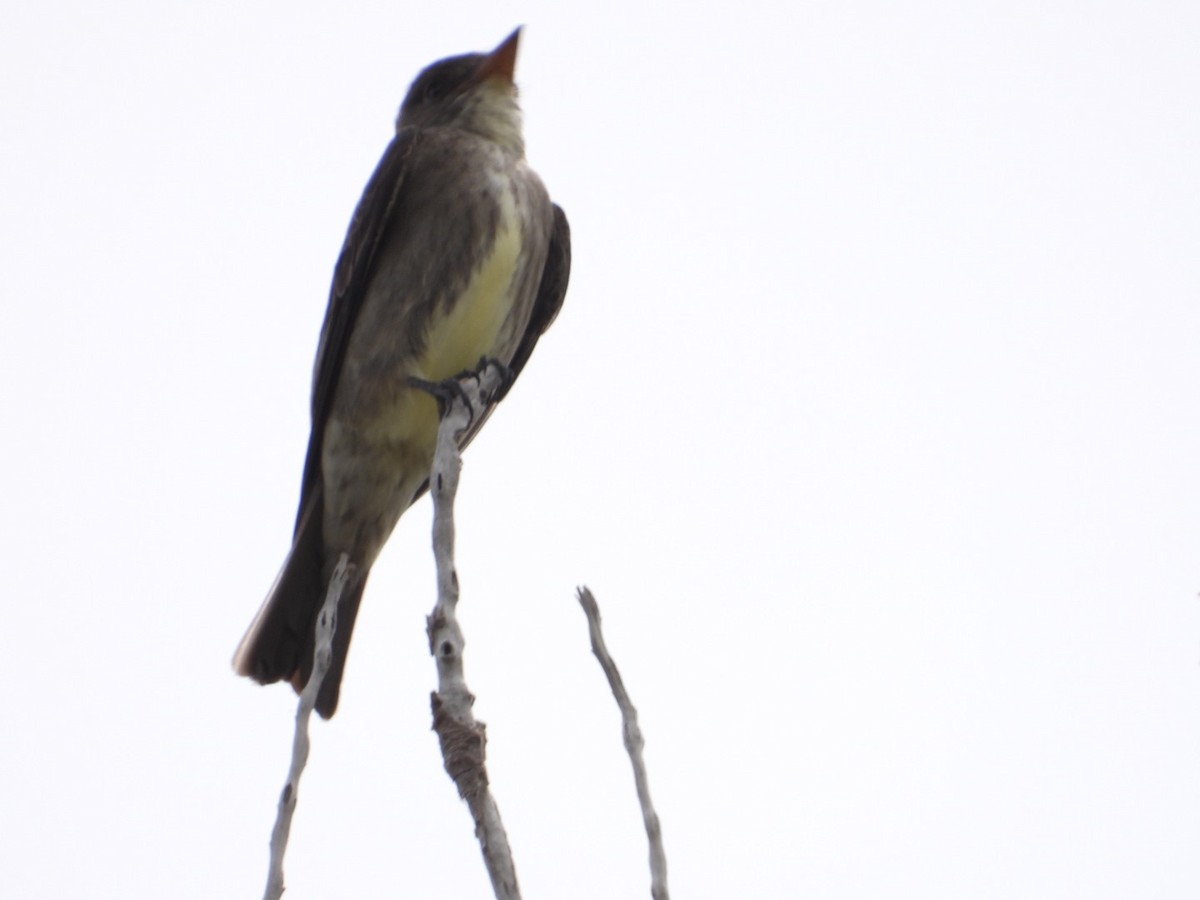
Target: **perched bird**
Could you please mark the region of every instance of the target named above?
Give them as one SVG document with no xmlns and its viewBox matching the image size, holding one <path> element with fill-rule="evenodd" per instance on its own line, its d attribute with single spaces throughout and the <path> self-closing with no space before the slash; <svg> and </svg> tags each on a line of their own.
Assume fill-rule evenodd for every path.
<svg viewBox="0 0 1200 900">
<path fill-rule="evenodd" d="M 351 634 L 369 571 L 400 517 L 426 487 L 436 440 L 438 413 L 436 400 L 412 381 L 438 382 L 474 368 L 483 357 L 504 363 L 516 377 L 562 305 L 570 272 L 570 238 L 566 219 L 526 160 L 514 75 L 519 28 L 490 53 L 457 56 L 431 64 L 414 80 L 400 109 L 395 134 L 363 193 L 336 266 L 314 369 L 311 430 L 292 547 L 275 582 L 234 656 L 235 671 L 264 684 L 287 678 L 299 692 L 314 665 L 315 620 L 340 554 L 347 553 L 356 570 L 340 599 L 331 668 L 322 685 L 315 708 L 326 719 L 334 714 Z M 479 415 L 459 443 L 466 444 L 482 422 Z"/>
</svg>

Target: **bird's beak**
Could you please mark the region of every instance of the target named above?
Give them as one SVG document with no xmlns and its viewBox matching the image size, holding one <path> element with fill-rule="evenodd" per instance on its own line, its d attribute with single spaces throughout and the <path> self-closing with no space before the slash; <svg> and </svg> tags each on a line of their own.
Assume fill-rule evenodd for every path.
<svg viewBox="0 0 1200 900">
<path fill-rule="evenodd" d="M 482 60 L 476 73 L 476 78 L 481 82 L 491 78 L 499 79 L 508 84 L 513 84 L 518 45 L 521 27 L 517 27 L 504 41 Z"/>
</svg>

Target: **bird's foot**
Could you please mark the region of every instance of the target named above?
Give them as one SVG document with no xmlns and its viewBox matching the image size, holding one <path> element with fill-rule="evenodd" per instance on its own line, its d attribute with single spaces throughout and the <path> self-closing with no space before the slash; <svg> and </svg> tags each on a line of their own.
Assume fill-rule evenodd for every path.
<svg viewBox="0 0 1200 900">
<path fill-rule="evenodd" d="M 505 395 L 516 378 L 511 368 L 495 358 L 482 356 L 474 370 L 466 370 L 457 376 L 459 380 L 473 379 L 479 381 L 490 368 L 496 369 L 499 375 L 499 383 L 492 395 L 483 399 L 486 405 L 497 401 Z"/>
<path fill-rule="evenodd" d="M 471 379 L 478 383 L 489 368 L 496 368 L 500 377 L 499 386 L 489 395 L 480 395 L 481 404 L 486 408 L 503 397 L 511 385 L 515 377 L 511 369 L 500 361 L 493 358 L 483 357 L 474 370 L 465 370 L 456 376 L 437 382 L 432 382 L 413 376 L 408 377 L 407 382 L 410 387 L 425 392 L 434 398 L 438 406 L 439 418 L 444 418 L 455 400 L 461 400 L 468 409 L 469 420 L 466 427 L 470 428 L 474 421 L 476 412 L 462 383 Z"/>
<path fill-rule="evenodd" d="M 461 400 L 467 409 L 469 418 L 467 428 L 474 422 L 475 410 L 464 388 L 460 382 L 460 377 L 447 378 L 437 382 L 433 382 L 418 378 L 410 375 L 407 379 L 409 387 L 419 390 L 430 395 L 436 401 L 440 420 L 445 417 L 455 400 Z"/>
</svg>

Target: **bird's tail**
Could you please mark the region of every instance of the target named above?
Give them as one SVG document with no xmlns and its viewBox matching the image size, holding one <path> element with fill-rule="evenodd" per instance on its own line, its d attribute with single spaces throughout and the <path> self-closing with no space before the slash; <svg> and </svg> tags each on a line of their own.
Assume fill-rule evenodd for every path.
<svg viewBox="0 0 1200 900">
<path fill-rule="evenodd" d="M 313 668 L 316 618 L 325 598 L 333 566 L 327 561 L 321 526 L 323 515 L 321 492 L 317 490 L 299 520 L 292 547 L 276 580 L 238 647 L 232 660 L 235 671 L 264 685 L 285 679 L 300 693 Z M 336 710 L 341 682 L 352 631 L 366 580 L 366 572 L 356 572 L 346 584 L 338 606 L 330 669 L 323 680 L 315 708 L 323 718 L 329 719 Z"/>
</svg>

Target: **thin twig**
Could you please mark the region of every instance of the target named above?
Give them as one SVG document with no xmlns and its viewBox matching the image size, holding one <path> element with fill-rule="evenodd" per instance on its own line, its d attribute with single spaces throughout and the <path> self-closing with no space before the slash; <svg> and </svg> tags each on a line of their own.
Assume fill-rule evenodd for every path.
<svg viewBox="0 0 1200 900">
<path fill-rule="evenodd" d="M 429 481 L 434 508 L 433 541 L 437 570 L 438 600 L 426 623 L 431 653 L 437 662 L 438 690 L 431 695 L 433 727 L 439 738 L 445 767 L 474 818 L 476 832 L 497 900 L 519 900 L 520 896 L 513 859 L 497 806 L 490 793 L 485 764 L 486 732 L 484 724 L 475 720 L 472 711 L 473 698 L 464 679 L 462 652 L 465 642 L 455 614 L 460 590 L 454 562 L 454 529 L 453 506 L 461 465 L 458 439 L 475 415 L 481 415 L 502 384 L 504 374 L 495 366 L 486 366 L 479 376 L 461 381 L 462 395 L 456 396 L 440 423 L 436 452 Z"/>
<path fill-rule="evenodd" d="M 622 716 L 624 743 L 632 763 L 637 793 L 648 838 L 651 876 L 651 895 L 654 900 L 669 900 L 666 857 L 663 845 L 660 822 L 649 795 L 648 780 L 643 754 L 644 740 L 637 721 L 637 712 L 625 688 L 619 671 L 607 649 L 603 638 L 598 604 L 588 587 L 580 587 L 576 594 L 587 618 L 592 650 L 606 675 Z"/>
<path fill-rule="evenodd" d="M 355 569 L 346 554 L 342 554 L 331 578 L 326 597 L 317 619 L 313 670 L 298 700 L 292 758 L 287 779 L 279 800 L 276 821 L 271 835 L 269 873 L 263 900 L 279 900 L 284 890 L 283 861 L 289 837 L 291 823 L 296 805 L 299 782 L 307 761 L 310 746 L 308 726 L 322 682 L 330 666 L 332 654 L 332 638 L 336 628 L 337 606 L 346 583 Z"/>
</svg>

